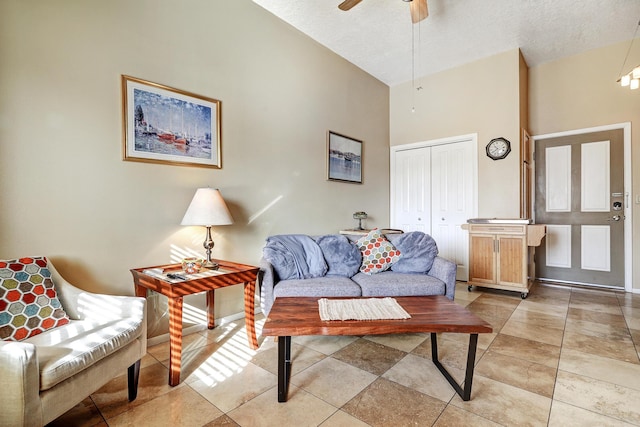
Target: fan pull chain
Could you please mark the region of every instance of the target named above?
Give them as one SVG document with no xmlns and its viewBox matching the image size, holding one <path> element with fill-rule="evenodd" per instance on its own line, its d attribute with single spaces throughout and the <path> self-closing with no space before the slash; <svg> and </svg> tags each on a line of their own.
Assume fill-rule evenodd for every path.
<svg viewBox="0 0 640 427">
<path fill-rule="evenodd" d="M 415 27 L 412 23 L 412 108 L 411 112 L 415 114 L 415 33 Z"/>
<path fill-rule="evenodd" d="M 417 24 L 412 24 L 412 107 L 411 112 L 415 114 L 415 93 L 423 89 L 421 86 L 416 87 L 415 82 L 415 70 L 416 66 L 415 51 L 415 26 L 418 25 L 418 52 L 422 51 L 421 50 L 421 22 Z M 418 69 L 420 69 L 420 58 L 418 55 Z"/>
</svg>

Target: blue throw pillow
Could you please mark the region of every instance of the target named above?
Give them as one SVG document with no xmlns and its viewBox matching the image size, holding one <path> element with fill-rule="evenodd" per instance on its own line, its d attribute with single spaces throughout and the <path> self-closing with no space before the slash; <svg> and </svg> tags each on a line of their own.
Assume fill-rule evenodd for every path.
<svg viewBox="0 0 640 427">
<path fill-rule="evenodd" d="M 416 273 L 425 274 L 431 269 L 434 260 L 438 253 L 437 245 L 434 239 L 429 235 L 419 231 L 414 231 L 401 234 L 389 234 L 387 237 L 397 249 L 401 251 L 402 255 L 398 261 L 392 265 L 391 270 L 400 273 Z"/>
<path fill-rule="evenodd" d="M 328 267 L 327 275 L 351 277 L 357 273 L 362 262 L 362 258 L 361 253 L 358 247 L 350 242 L 345 236 L 336 234 L 334 235 L 327 235 L 316 237 L 315 240 L 321 248 L 324 258 Z"/>
</svg>

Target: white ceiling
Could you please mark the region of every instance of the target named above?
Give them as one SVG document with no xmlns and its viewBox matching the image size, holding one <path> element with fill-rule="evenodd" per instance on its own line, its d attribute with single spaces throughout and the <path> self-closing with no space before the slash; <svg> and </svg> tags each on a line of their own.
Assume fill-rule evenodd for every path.
<svg viewBox="0 0 640 427">
<path fill-rule="evenodd" d="M 347 12 L 337 9 L 342 0 L 252 0 L 259 5 L 388 85 L 392 86 L 412 80 L 414 72 L 415 79 L 519 47 L 530 67 L 596 48 L 632 39 L 640 18 L 640 0 L 428 0 L 429 17 L 415 26 L 411 25 L 409 5 L 401 0 L 365 0 Z M 639 64 L 640 58 L 630 58 L 625 69 Z M 620 64 L 612 64 L 618 73 L 623 64 L 624 57 L 620 57 Z M 414 39 L 415 65 L 412 65 L 412 34 Z"/>
</svg>

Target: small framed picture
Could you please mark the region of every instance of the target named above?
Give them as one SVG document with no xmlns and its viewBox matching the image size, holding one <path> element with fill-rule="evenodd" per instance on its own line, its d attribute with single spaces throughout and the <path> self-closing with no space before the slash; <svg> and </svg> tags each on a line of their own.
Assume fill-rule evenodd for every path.
<svg viewBox="0 0 640 427">
<path fill-rule="evenodd" d="M 122 79 L 123 113 L 123 160 L 132 161 L 217 168 L 221 168 L 221 132 L 220 127 L 221 101 L 124 75 Z"/>
<path fill-rule="evenodd" d="M 327 162 L 328 180 L 352 183 L 362 183 L 362 150 L 363 142 L 344 135 L 339 134 L 332 131 L 328 131 L 327 138 Z"/>
</svg>

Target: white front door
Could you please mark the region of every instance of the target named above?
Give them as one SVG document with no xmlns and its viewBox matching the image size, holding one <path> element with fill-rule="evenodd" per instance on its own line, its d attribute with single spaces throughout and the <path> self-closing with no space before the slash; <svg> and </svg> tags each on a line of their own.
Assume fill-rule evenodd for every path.
<svg viewBox="0 0 640 427">
<path fill-rule="evenodd" d="M 458 264 L 457 280 L 468 280 L 468 234 L 461 229 L 461 225 L 476 215 L 477 209 L 475 191 L 477 180 L 476 155 L 477 135 L 471 135 L 421 143 L 392 147 L 391 160 L 391 227 L 409 231 L 419 230 L 432 235 L 438 245 L 439 255 Z"/>
<path fill-rule="evenodd" d="M 625 225 L 628 208 L 628 192 L 625 188 L 625 150 L 624 129 L 604 130 L 552 137 L 536 140 L 536 222 L 547 225 L 547 235 L 545 243 L 537 250 L 536 276 L 541 279 L 620 288 L 625 288 Z"/>
</svg>

